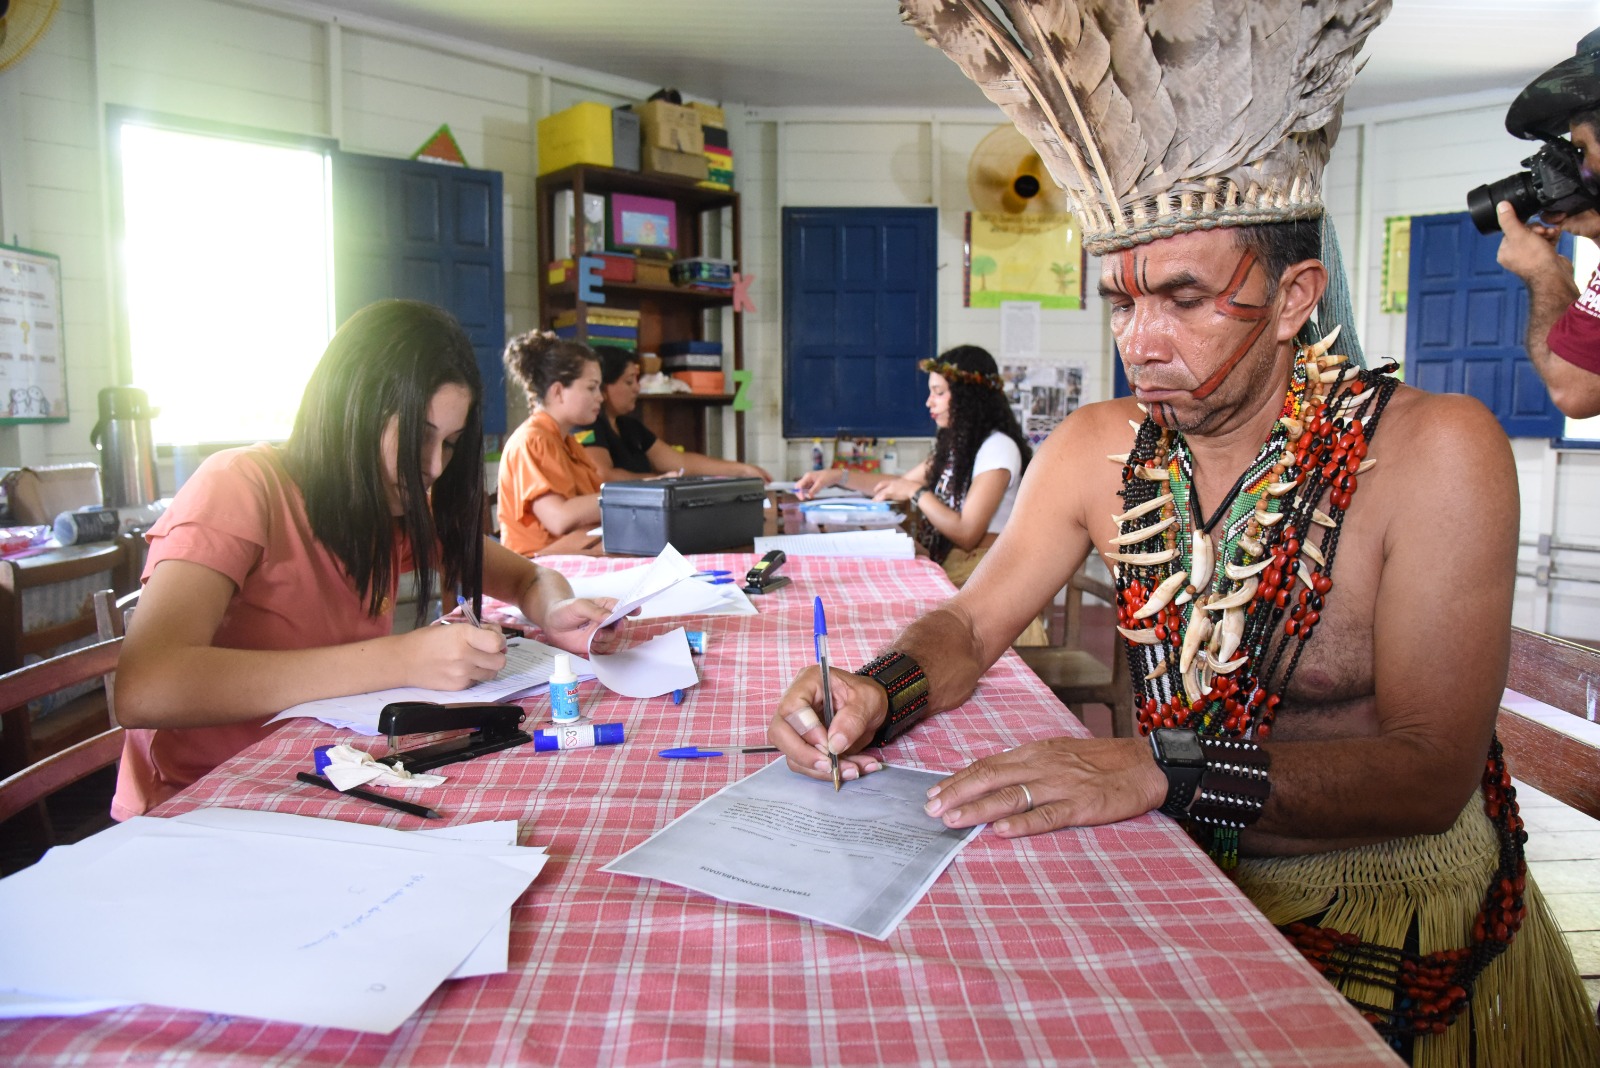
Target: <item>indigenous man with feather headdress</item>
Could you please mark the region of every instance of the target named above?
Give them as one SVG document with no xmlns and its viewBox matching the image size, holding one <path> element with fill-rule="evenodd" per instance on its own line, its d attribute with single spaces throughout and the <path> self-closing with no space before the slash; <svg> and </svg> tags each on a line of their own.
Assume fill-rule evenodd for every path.
<svg viewBox="0 0 1600 1068">
<path fill-rule="evenodd" d="M 1073 200 L 1135 397 L 1080 407 L 1045 442 L 1021 487 L 1013 519 L 963 591 L 907 628 L 881 657 L 833 682 L 836 712 L 830 732 L 819 726 L 820 676 L 810 668 L 786 691 L 768 732 L 798 772 L 826 778 L 831 749 L 852 779 L 881 766 L 873 751 L 930 714 L 962 705 L 987 669 L 1093 550 L 1112 567 L 1142 738 L 1038 741 L 979 761 L 936 786 L 926 809 L 953 827 L 990 823 L 1002 838 L 1129 819 L 1158 809 L 1183 822 L 1268 916 L 1414 1064 L 1600 1064 L 1600 1040 L 1572 961 L 1523 863 L 1521 821 L 1493 727 L 1507 667 L 1518 514 L 1516 474 L 1507 440 L 1489 412 L 1467 396 L 1425 394 L 1366 366 L 1351 331 L 1343 273 L 1320 198 L 1321 178 L 1362 41 L 1387 11 L 1389 0 L 1255 0 L 1241 12 L 1200 0 L 995 0 L 1005 19 L 985 0 L 901 0 L 904 18 L 955 61 L 1016 122 Z"/>
</svg>

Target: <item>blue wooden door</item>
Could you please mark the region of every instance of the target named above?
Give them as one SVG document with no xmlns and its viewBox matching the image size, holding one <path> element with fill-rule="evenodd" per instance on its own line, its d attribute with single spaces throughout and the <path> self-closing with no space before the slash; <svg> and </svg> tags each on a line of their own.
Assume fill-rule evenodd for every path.
<svg viewBox="0 0 1600 1068">
<path fill-rule="evenodd" d="M 784 272 L 783 283 L 784 432 L 787 437 L 830 437 L 839 432 L 888 437 L 928 436 L 934 430 L 924 407 L 926 391 L 916 363 L 935 354 L 937 210 L 930 208 L 858 209 L 783 209 Z"/>
<path fill-rule="evenodd" d="M 1429 391 L 1466 393 L 1486 404 L 1511 437 L 1558 437 L 1565 423 L 1523 347 L 1527 318 L 1527 294 L 1523 283 L 1495 262 L 1501 235 L 1480 235 L 1466 212 L 1412 218 L 1407 314 L 1406 377 L 1408 383 Z M 1570 237 L 1563 235 L 1566 251 L 1570 252 Z"/>
<path fill-rule="evenodd" d="M 484 432 L 505 433 L 505 382 L 501 358 L 505 342 L 501 175 L 497 172 L 346 153 L 333 154 L 334 253 L 336 314 L 341 323 L 360 307 L 382 298 L 424 300 L 451 311 L 472 340 L 484 387 Z"/>
</svg>

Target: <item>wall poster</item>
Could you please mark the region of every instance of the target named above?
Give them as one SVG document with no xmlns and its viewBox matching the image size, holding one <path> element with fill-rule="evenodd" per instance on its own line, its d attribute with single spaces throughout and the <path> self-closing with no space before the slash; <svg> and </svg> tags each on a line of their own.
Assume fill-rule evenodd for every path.
<svg viewBox="0 0 1600 1068">
<path fill-rule="evenodd" d="M 1083 255 L 1081 231 L 1071 214 L 1013 214 L 968 212 L 966 226 L 964 293 L 966 307 L 997 308 L 1004 302 L 1032 301 L 1047 309 L 1079 309 L 1083 307 Z"/>
<path fill-rule="evenodd" d="M 1027 361 L 1002 361 L 1000 369 L 1005 394 L 1023 432 L 1030 444 L 1037 448 L 1054 428 L 1082 403 L 1082 393 L 1086 372 L 1086 364 L 1042 359 Z"/>
<path fill-rule="evenodd" d="M 1381 313 L 1404 314 L 1407 308 L 1410 250 L 1410 216 L 1395 216 L 1386 218 L 1384 228 L 1385 235 L 1380 306 Z"/>
<path fill-rule="evenodd" d="M 68 421 L 68 412 L 61 321 L 61 263 L 56 255 L 0 244 L 0 424 Z"/>
</svg>

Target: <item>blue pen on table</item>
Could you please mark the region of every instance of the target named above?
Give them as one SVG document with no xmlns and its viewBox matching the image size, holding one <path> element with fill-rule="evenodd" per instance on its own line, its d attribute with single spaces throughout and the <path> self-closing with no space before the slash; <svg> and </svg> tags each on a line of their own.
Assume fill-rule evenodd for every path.
<svg viewBox="0 0 1600 1068">
<path fill-rule="evenodd" d="M 709 745 L 705 746 L 693 745 L 666 749 L 658 752 L 659 757 L 669 759 L 691 759 L 715 757 L 730 754 L 779 752 L 778 747 L 769 745 L 731 745 Z"/>
<path fill-rule="evenodd" d="M 830 734 L 834 711 L 830 674 L 827 641 L 827 627 L 823 603 L 819 595 L 814 600 L 814 645 L 817 662 L 820 666 L 823 699 L 822 722 L 826 735 Z M 829 760 L 833 783 L 836 791 L 841 790 L 841 776 L 837 754 L 833 752 L 829 745 Z"/>
<path fill-rule="evenodd" d="M 711 577 L 697 576 L 702 582 L 713 585 L 722 584 L 732 584 L 735 580 L 730 577 Z"/>
<path fill-rule="evenodd" d="M 714 578 L 732 576 L 731 570 L 703 570 L 696 572 L 695 577 L 704 578 Z"/>
</svg>

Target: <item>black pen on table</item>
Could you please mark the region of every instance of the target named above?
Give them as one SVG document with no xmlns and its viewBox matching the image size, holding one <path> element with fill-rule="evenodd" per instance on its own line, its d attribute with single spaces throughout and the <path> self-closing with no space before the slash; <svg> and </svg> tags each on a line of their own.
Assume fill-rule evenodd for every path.
<svg viewBox="0 0 1600 1068">
<path fill-rule="evenodd" d="M 355 797 L 409 814 L 431 819 L 441 818 L 441 814 L 431 808 L 359 788 L 341 790 L 329 780 L 315 774 L 302 771 L 295 776 L 301 782 L 322 787 L 347 796 Z"/>
<path fill-rule="evenodd" d="M 816 658 L 821 670 L 821 679 L 823 700 L 822 721 L 826 736 L 830 733 L 834 712 L 827 643 L 827 626 L 822 600 L 818 595 L 814 600 L 814 642 Z M 830 740 L 828 753 L 833 783 L 836 791 L 841 790 L 841 775 L 837 753 L 832 752 Z"/>
</svg>

